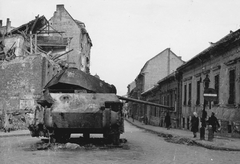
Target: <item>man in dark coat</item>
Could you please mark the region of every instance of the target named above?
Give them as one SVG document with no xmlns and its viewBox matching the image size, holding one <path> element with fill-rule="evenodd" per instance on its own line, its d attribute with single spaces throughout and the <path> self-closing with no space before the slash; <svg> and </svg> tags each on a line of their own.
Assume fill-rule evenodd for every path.
<svg viewBox="0 0 240 164">
<path fill-rule="evenodd" d="M 168 111 L 165 117 L 165 121 L 164 119 L 166 127 L 169 131 L 171 124 L 171 118 L 169 113 Z"/>
<path fill-rule="evenodd" d="M 197 117 L 197 113 L 195 112 L 194 111 L 193 116 L 191 120 L 191 130 L 193 133 L 193 137 L 196 138 L 197 137 L 196 133 L 198 132 L 199 126 L 199 118 Z"/>
<path fill-rule="evenodd" d="M 210 118 L 208 120 L 208 124 L 212 126 L 213 133 L 216 132 L 217 132 L 217 128 L 221 127 L 220 126 L 220 125 L 216 117 L 215 118 L 215 114 L 213 111 L 212 114 Z"/>
</svg>

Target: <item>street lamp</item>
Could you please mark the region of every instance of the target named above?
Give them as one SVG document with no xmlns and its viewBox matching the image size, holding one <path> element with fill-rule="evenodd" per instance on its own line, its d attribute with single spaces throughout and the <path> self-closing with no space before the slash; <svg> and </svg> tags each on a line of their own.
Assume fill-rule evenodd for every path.
<svg viewBox="0 0 240 164">
<path fill-rule="evenodd" d="M 202 114 L 201 123 L 202 121 L 200 131 L 200 138 L 201 140 L 205 140 L 205 135 L 206 121 L 207 113 L 205 109 L 206 103 L 205 97 L 204 100 Z M 209 76 L 208 73 L 203 81 L 204 85 L 204 92 L 209 88 L 210 78 L 209 80 Z"/>
</svg>

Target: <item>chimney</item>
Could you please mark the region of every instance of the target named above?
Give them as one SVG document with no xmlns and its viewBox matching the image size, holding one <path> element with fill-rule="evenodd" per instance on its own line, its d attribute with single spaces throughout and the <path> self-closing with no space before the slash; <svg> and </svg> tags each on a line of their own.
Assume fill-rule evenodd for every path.
<svg viewBox="0 0 240 164">
<path fill-rule="evenodd" d="M 11 22 L 9 18 L 7 18 L 7 22 L 6 26 L 9 27 L 11 27 Z"/>
<path fill-rule="evenodd" d="M 63 11 L 64 9 L 64 4 L 58 4 L 56 10 L 59 11 Z"/>
<path fill-rule="evenodd" d="M 11 29 L 11 22 L 9 18 L 7 18 L 6 28 L 6 32 L 9 32 Z"/>
<path fill-rule="evenodd" d="M 0 27 L 2 27 L 2 20 L 0 20 Z"/>
</svg>

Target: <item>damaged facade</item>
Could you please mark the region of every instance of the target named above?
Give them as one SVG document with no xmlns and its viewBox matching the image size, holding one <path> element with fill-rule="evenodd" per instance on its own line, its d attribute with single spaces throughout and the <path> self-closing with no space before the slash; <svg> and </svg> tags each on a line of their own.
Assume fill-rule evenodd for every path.
<svg viewBox="0 0 240 164">
<path fill-rule="evenodd" d="M 92 42 L 86 29 L 84 23 L 77 20 L 74 20 L 72 17 L 64 7 L 64 5 L 57 5 L 56 10 L 52 18 L 50 18 L 49 23 L 53 28 L 60 32 L 65 32 L 61 34 L 63 35 L 61 36 L 68 38 L 69 42 L 69 49 L 73 49 L 73 51 L 64 56 L 66 61 L 68 62 L 70 67 L 74 67 L 87 73 L 90 73 L 90 50 L 92 46 Z"/>
<path fill-rule="evenodd" d="M 0 74 L 1 78 L 0 85 L 0 128 L 3 127 L 6 129 L 23 129 L 27 128 L 27 121 L 35 109 L 36 105 L 36 101 L 41 95 L 44 87 L 60 70 L 73 66 L 71 61 L 75 61 L 75 65 L 81 66 L 81 69 L 84 68 L 85 72 L 89 73 L 89 69 L 86 68 L 89 66 L 90 60 L 88 60 L 88 64 L 83 64 L 80 60 L 76 60 L 76 58 L 82 59 L 80 54 L 75 54 L 79 49 L 80 44 L 84 49 L 88 49 L 88 56 L 90 56 L 90 48 L 92 47 L 83 43 L 87 42 L 83 39 L 79 41 L 79 45 L 71 45 L 71 41 L 80 37 L 65 35 L 66 31 L 59 31 L 52 27 L 47 19 L 43 16 L 36 16 L 35 19 L 29 22 L 11 30 L 1 30 L 2 37 L 0 39 Z M 85 29 L 85 34 L 89 37 Z M 68 54 L 73 53 L 72 56 Z"/>
</svg>

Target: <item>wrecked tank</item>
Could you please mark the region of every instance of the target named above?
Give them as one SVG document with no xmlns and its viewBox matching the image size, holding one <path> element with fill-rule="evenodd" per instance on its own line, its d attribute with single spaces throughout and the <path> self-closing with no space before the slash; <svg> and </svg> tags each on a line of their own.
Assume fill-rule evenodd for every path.
<svg viewBox="0 0 240 164">
<path fill-rule="evenodd" d="M 70 69 L 63 70 L 50 80 L 50 81 L 44 88 L 43 96 L 37 101 L 39 105 L 36 107 L 34 115 L 33 122 L 29 127 L 32 136 L 37 137 L 42 136 L 50 138 L 52 142 L 67 142 L 72 133 L 82 133 L 84 138 L 88 139 L 91 133 L 98 133 L 103 134 L 103 138 L 107 141 L 114 144 L 118 144 L 120 136 L 124 131 L 124 123 L 122 107 L 122 103 L 116 94 L 116 90 L 115 86 L 104 82 L 97 77 L 85 73 L 77 69 L 69 68 Z"/>
</svg>

